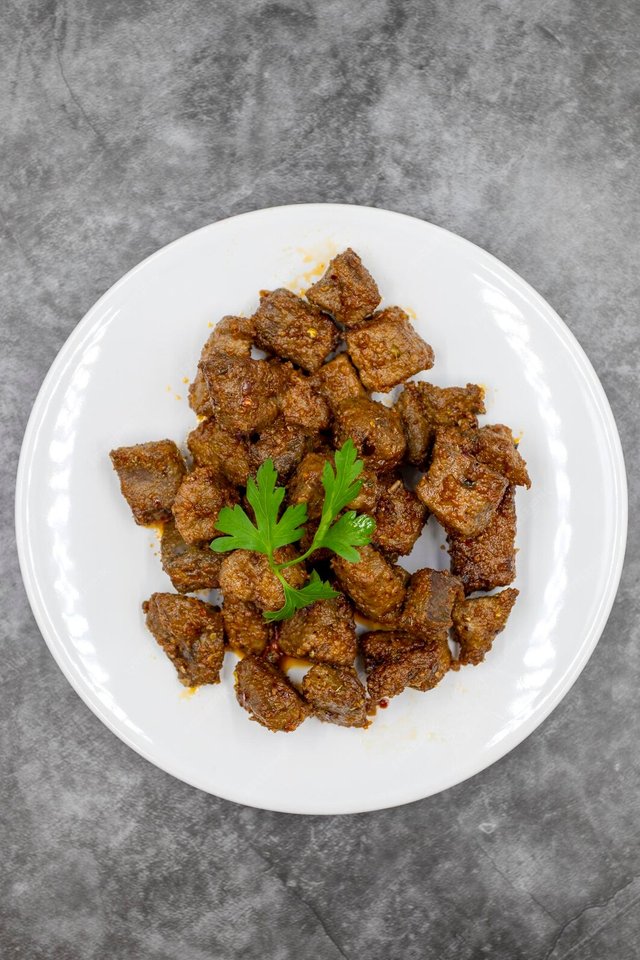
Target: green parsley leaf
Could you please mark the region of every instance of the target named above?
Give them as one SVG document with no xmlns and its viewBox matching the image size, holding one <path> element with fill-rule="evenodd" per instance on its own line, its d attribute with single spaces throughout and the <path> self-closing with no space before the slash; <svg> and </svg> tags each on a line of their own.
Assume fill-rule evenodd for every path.
<svg viewBox="0 0 640 960">
<path fill-rule="evenodd" d="M 316 548 L 321 546 L 329 549 L 346 560 L 355 563 L 360 561 L 360 554 L 354 547 L 368 544 L 376 527 L 375 519 L 365 514 L 358 514 L 354 511 L 349 511 L 337 519 L 323 536 L 321 541 Z"/>
<path fill-rule="evenodd" d="M 322 474 L 322 482 L 325 492 L 325 496 L 321 518 L 321 526 L 328 521 L 330 522 L 339 514 L 342 509 L 358 495 L 363 483 L 358 479 L 363 469 L 363 461 L 358 459 L 356 449 L 352 440 L 348 439 L 335 454 L 335 472 L 329 460 L 325 463 Z"/>
<path fill-rule="evenodd" d="M 299 589 L 294 588 L 287 583 L 281 575 L 279 578 L 283 586 L 285 598 L 285 603 L 278 611 L 265 611 L 263 615 L 268 622 L 277 622 L 291 617 L 296 611 L 322 599 L 331 599 L 340 595 L 326 582 L 321 580 L 316 570 L 311 573 L 309 581 L 305 586 Z"/>
</svg>

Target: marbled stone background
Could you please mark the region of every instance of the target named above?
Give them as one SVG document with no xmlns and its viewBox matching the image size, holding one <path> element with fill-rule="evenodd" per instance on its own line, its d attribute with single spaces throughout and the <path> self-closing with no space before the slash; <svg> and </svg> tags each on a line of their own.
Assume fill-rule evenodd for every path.
<svg viewBox="0 0 640 960">
<path fill-rule="evenodd" d="M 640 956 L 640 771 L 638 469 L 639 290 L 640 5 L 634 0 L 324 0 L 226 0 L 6 0 L 0 7 L 1 256 L 0 261 L 2 480 L 0 770 L 0 956 L 30 960 L 231 960 L 345 960 L 519 960 L 629 960 Z M 591 661 L 570 694 L 540 730 L 499 764 L 443 795 L 400 809 L 349 818 L 299 818 L 244 809 L 197 792 L 153 768 L 108 732 L 70 689 L 42 642 L 23 592 L 14 551 L 12 509 L 16 461 L 30 407 L 48 367 L 70 331 L 100 294 L 143 257 L 175 238 L 210 221 L 254 208 L 299 201 L 347 201 L 404 211 L 445 226 L 490 250 L 524 276 L 557 308 L 586 349 L 607 390 L 622 435 L 631 485 L 631 528 L 626 570 L 609 624 Z"/>
</svg>

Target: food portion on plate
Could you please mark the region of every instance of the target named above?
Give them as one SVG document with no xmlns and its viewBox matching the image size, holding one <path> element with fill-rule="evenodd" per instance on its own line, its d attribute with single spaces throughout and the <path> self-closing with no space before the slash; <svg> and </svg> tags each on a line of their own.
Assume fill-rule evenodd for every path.
<svg viewBox="0 0 640 960">
<path fill-rule="evenodd" d="M 519 591 L 509 587 L 515 577 L 515 487 L 531 485 L 525 464 L 508 426 L 478 424 L 485 411 L 483 388 L 472 384 L 442 388 L 410 377 L 434 366 L 434 350 L 416 332 L 406 312 L 394 306 L 381 309 L 379 288 L 357 254 L 349 248 L 331 261 L 324 276 L 300 297 L 285 289 L 263 292 L 253 317 L 223 317 L 205 343 L 188 399 L 200 422 L 187 438 L 188 464 L 173 440 L 161 440 L 113 450 L 110 456 L 136 524 L 162 524 L 161 560 L 177 593 L 155 592 L 143 605 L 148 627 L 187 687 L 217 683 L 227 648 L 242 656 L 235 669 L 236 698 L 254 720 L 273 731 L 293 731 L 308 717 L 348 727 L 366 728 L 377 708 L 407 688 L 430 691 L 449 670 L 481 663 L 506 623 Z M 423 568 L 410 575 L 398 561 L 412 550 L 426 523 L 440 523 L 446 531 L 451 571 Z M 309 667 L 298 686 L 287 675 L 288 657 Z M 202 590 L 222 593 L 222 607 L 187 594 Z M 371 396 L 403 385 L 394 403 Z M 365 620 L 367 631 L 357 636 L 357 619 Z"/>
</svg>

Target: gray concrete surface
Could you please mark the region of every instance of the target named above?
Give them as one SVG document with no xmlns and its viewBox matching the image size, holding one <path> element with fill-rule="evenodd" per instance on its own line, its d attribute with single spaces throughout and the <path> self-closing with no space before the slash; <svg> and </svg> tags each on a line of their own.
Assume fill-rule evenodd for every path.
<svg viewBox="0 0 640 960">
<path fill-rule="evenodd" d="M 296 959 L 455 960 L 626 960 L 640 956 L 640 775 L 638 471 L 638 314 L 640 6 L 635 0 L 430 0 L 175 2 L 167 0 L 7 0 L 0 8 L 0 133 L 2 142 L 0 291 L 2 471 L 0 774 L 0 957 L 34 960 Z M 542 728 L 499 764 L 443 795 L 404 808 L 349 818 L 299 818 L 245 809 L 196 792 L 150 766 L 109 733 L 78 699 L 46 651 L 23 593 L 13 545 L 12 506 L 16 460 L 30 407 L 47 369 L 68 334 L 97 297 L 140 259 L 180 235 L 218 218 L 263 206 L 311 200 L 355 202 L 397 209 L 436 222 L 484 246 L 522 274 L 555 306 L 581 341 L 605 385 L 621 431 L 631 484 L 631 531 L 625 574 L 611 618 L 595 654 L 573 690 Z"/>
</svg>

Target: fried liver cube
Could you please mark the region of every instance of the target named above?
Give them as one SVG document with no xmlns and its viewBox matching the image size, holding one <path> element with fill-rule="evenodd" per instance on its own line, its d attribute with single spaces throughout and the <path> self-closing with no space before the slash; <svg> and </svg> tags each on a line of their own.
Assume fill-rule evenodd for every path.
<svg viewBox="0 0 640 960">
<path fill-rule="evenodd" d="M 250 655 L 239 661 L 235 669 L 235 692 L 238 703 L 250 714 L 251 718 L 273 732 L 290 732 L 296 729 L 309 714 L 309 708 L 285 676 L 271 663 L 259 656 Z"/>
<path fill-rule="evenodd" d="M 220 586 L 225 597 L 230 596 L 238 600 L 255 603 L 260 610 L 277 610 L 284 604 L 284 595 L 281 583 L 270 569 L 267 557 L 255 552 L 239 549 L 225 555 L 220 572 Z M 288 583 L 295 588 L 302 587 L 307 577 L 302 564 L 289 567 L 282 572 Z M 279 564 L 295 558 L 295 553 L 290 546 L 274 551 L 274 557 Z"/>
<path fill-rule="evenodd" d="M 408 576 L 403 569 L 390 563 L 373 546 L 367 545 L 359 549 L 361 560 L 357 563 L 352 563 L 336 555 L 332 561 L 332 567 L 341 587 L 364 616 L 378 622 L 383 621 L 398 612 L 405 598 L 405 587 Z"/>
<path fill-rule="evenodd" d="M 412 575 L 408 585 L 405 603 L 397 624 L 402 630 L 425 639 L 446 636 L 452 622 L 452 610 L 455 602 L 464 596 L 462 586 L 459 580 L 447 571 L 440 571 L 428 568 L 424 568 L 417 571 Z"/>
<path fill-rule="evenodd" d="M 375 702 L 395 696 L 402 692 L 407 686 L 424 692 L 433 688 L 438 684 L 451 666 L 451 655 L 445 640 L 436 640 L 413 650 L 409 650 L 395 657 L 381 662 L 373 667 L 368 675 L 367 683 L 370 699 Z"/>
<path fill-rule="evenodd" d="M 346 401 L 335 411 L 334 428 L 335 445 L 338 449 L 347 439 L 351 438 L 365 464 L 373 470 L 380 471 L 389 471 L 399 465 L 403 458 L 406 448 L 406 443 L 398 413 L 382 404 L 365 398 L 359 398 Z"/>
<path fill-rule="evenodd" d="M 224 598 L 222 610 L 225 634 L 229 646 L 246 654 L 261 653 L 269 641 L 272 631 L 269 625 L 255 604 L 237 599 L 229 595 Z"/>
<path fill-rule="evenodd" d="M 396 659 L 411 651 L 424 647 L 426 642 L 423 638 L 410 633 L 397 630 L 378 630 L 366 632 L 359 637 L 359 646 L 365 661 L 365 667 L 368 672 L 375 666 L 386 661 Z"/>
<path fill-rule="evenodd" d="M 385 392 L 422 370 L 432 368 L 434 361 L 433 348 L 422 339 L 412 325 L 408 315 L 398 307 L 390 307 L 377 313 L 367 322 L 348 331 L 346 335 L 347 349 L 365 387 L 371 391 Z"/>
<path fill-rule="evenodd" d="M 302 430 L 287 423 L 281 416 L 275 420 L 273 424 L 263 430 L 256 441 L 250 445 L 250 454 L 254 472 L 266 459 L 271 459 L 277 472 L 282 479 L 289 476 L 302 460 L 308 448 L 307 438 Z"/>
<path fill-rule="evenodd" d="M 280 408 L 285 421 L 289 424 L 301 428 L 308 433 L 316 433 L 329 427 L 331 412 L 329 404 L 319 391 L 313 378 L 302 375 L 296 371 L 289 385 L 283 390 L 280 400 Z"/>
<path fill-rule="evenodd" d="M 313 665 L 302 680 L 302 695 L 310 706 L 313 713 L 321 721 L 333 723 L 341 726 L 365 728 L 368 724 L 366 709 L 366 692 L 353 667 L 342 667 L 322 663 Z"/>
<path fill-rule="evenodd" d="M 254 470 L 250 454 L 249 444 L 246 438 L 230 432 L 224 428 L 212 417 L 200 423 L 187 437 L 187 445 L 196 467 L 209 467 L 236 486 L 246 486 L 247 480 Z"/>
<path fill-rule="evenodd" d="M 164 524 L 161 540 L 161 561 L 163 570 L 169 576 L 174 587 L 180 594 L 203 589 L 213 589 L 218 587 L 222 557 L 212 552 L 208 545 L 202 546 L 186 542 L 179 532 L 173 521 Z"/>
<path fill-rule="evenodd" d="M 334 411 L 347 400 L 368 397 L 356 370 L 347 353 L 343 352 L 339 354 L 319 369 L 313 378 L 318 390 Z"/>
<path fill-rule="evenodd" d="M 252 322 L 250 318 L 231 316 L 225 316 L 219 321 L 206 342 L 201 353 L 200 364 L 217 354 L 222 353 L 231 356 L 248 358 L 250 354 L 254 331 Z M 212 412 L 210 397 L 203 371 L 199 366 L 195 377 L 189 389 L 189 401 L 192 408 L 198 415 L 210 416 Z"/>
<path fill-rule="evenodd" d="M 424 381 L 407 384 L 396 402 L 395 407 L 401 418 L 407 439 L 409 461 L 417 466 L 422 466 L 429 453 L 437 430 L 446 427 L 477 427 L 477 415 L 485 412 L 484 393 L 481 387 L 468 383 L 465 388 L 457 387 L 441 388 Z"/>
<path fill-rule="evenodd" d="M 452 572 L 462 583 L 466 594 L 478 591 L 488 591 L 500 586 L 506 586 L 513 582 L 516 574 L 516 550 L 515 546 L 516 526 L 515 491 L 513 487 L 509 487 L 487 527 L 476 538 L 464 538 L 450 533 L 447 538 Z"/>
<path fill-rule="evenodd" d="M 507 479 L 464 452 L 464 443 L 460 431 L 451 428 L 437 431 L 429 471 L 419 482 L 416 488 L 417 495 L 447 530 L 466 537 L 475 537 L 486 528 L 501 501 L 507 486 Z"/>
<path fill-rule="evenodd" d="M 513 587 L 491 596 L 468 599 L 457 603 L 453 610 L 453 638 L 460 646 L 459 663 L 470 664 L 476 665 L 482 662 L 489 651 L 496 637 L 504 628 L 519 592 Z"/>
<path fill-rule="evenodd" d="M 506 477 L 510 484 L 517 486 L 521 485 L 529 488 L 531 483 L 526 464 L 519 451 L 509 427 L 501 424 L 483 426 L 477 430 L 468 431 L 473 454 L 480 462 Z"/>
<path fill-rule="evenodd" d="M 350 247 L 330 261 L 323 277 L 307 290 L 306 298 L 323 310 L 333 315 L 338 322 L 348 327 L 358 324 L 373 312 L 380 302 L 381 297 L 375 281 L 363 264 L 359 256 Z"/>
<path fill-rule="evenodd" d="M 327 355 L 335 349 L 340 335 L 333 322 L 319 309 L 284 288 L 262 293 L 259 307 L 252 319 L 255 326 L 255 341 L 261 348 L 282 358 L 290 360 L 311 374 L 319 369 Z"/>
<path fill-rule="evenodd" d="M 172 504 L 186 472 L 184 460 L 176 444 L 169 439 L 113 449 L 110 453 L 112 464 L 119 477 L 121 490 L 131 509 L 136 523 L 142 525 L 170 520 Z"/>
<path fill-rule="evenodd" d="M 209 604 L 195 598 L 165 593 L 155 593 L 142 606 L 146 616 L 147 627 L 172 661 L 182 683 L 186 686 L 219 683 L 224 651 L 222 615 Z"/>
<path fill-rule="evenodd" d="M 215 469 L 198 467 L 185 477 L 176 495 L 173 505 L 173 514 L 178 531 L 187 543 L 196 543 L 210 540 L 222 534 L 216 529 L 216 525 L 221 509 L 226 506 L 232 506 L 240 500 L 237 491 L 221 478 Z"/>
<path fill-rule="evenodd" d="M 357 644 L 352 607 L 343 595 L 332 599 L 320 600 L 297 611 L 290 619 L 283 621 L 279 633 L 279 645 L 286 655 L 331 663 L 336 665 L 347 666 L 352 665 L 357 653 Z"/>
<path fill-rule="evenodd" d="M 220 425 L 232 433 L 247 434 L 267 428 L 275 419 L 278 413 L 278 379 L 269 363 L 265 361 L 242 357 L 235 357 L 219 354 L 212 357 L 202 363 L 202 368 L 208 388 L 213 414 Z"/>
<path fill-rule="evenodd" d="M 427 516 L 426 508 L 416 495 L 405 487 L 402 478 L 393 475 L 379 484 L 380 491 L 373 517 L 376 522 L 376 528 L 371 541 L 373 545 L 377 547 L 394 562 L 400 556 L 409 554 L 422 532 Z"/>
</svg>

